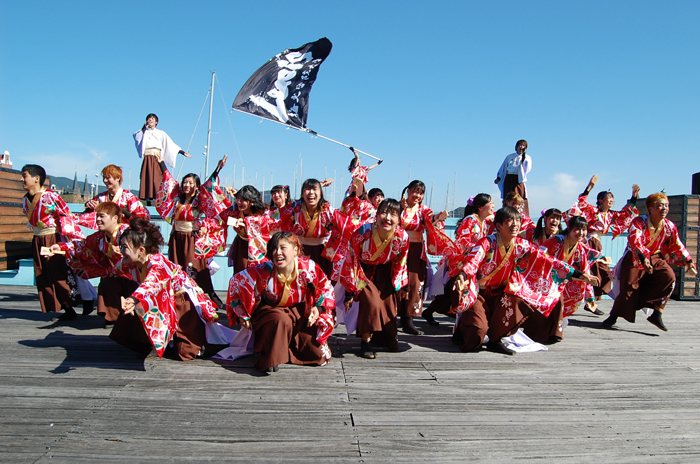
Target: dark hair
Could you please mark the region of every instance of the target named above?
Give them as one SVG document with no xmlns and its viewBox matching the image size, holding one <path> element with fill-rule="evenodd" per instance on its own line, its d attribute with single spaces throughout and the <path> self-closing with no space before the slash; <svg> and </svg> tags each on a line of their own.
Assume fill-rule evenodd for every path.
<svg viewBox="0 0 700 464">
<path fill-rule="evenodd" d="M 181 182 L 180 185 L 182 185 L 186 179 L 191 177 L 194 181 L 196 186 L 195 192 L 195 196 L 201 185 L 201 181 L 198 175 L 194 173 L 189 173 L 184 176 L 183 177 Z M 180 187 L 179 197 L 181 202 L 184 203 L 186 199 L 184 193 Z"/>
<path fill-rule="evenodd" d="M 516 141 L 515 148 L 516 152 L 519 145 L 523 144 L 527 150 L 528 145 L 527 141 L 523 139 Z"/>
<path fill-rule="evenodd" d="M 275 185 L 270 191 L 270 196 L 271 196 L 275 193 L 280 192 L 284 192 L 286 196 L 286 199 L 285 206 L 289 204 L 293 201 L 291 197 L 290 191 L 288 185 Z M 271 208 L 276 208 L 276 205 L 274 205 L 274 201 L 271 200 Z"/>
<path fill-rule="evenodd" d="M 369 198 L 373 198 L 377 195 L 380 194 L 383 196 L 385 196 L 382 190 L 378 188 L 373 188 L 369 190 L 368 195 Z"/>
<path fill-rule="evenodd" d="M 304 190 L 311 189 L 318 187 L 320 194 L 320 199 L 318 203 L 319 208 L 323 207 L 327 202 L 323 195 L 323 189 L 319 180 L 311 178 L 304 181 L 301 188 L 302 196 L 302 203 L 303 201 L 303 194 Z"/>
<path fill-rule="evenodd" d="M 141 217 L 137 217 L 131 220 L 129 228 L 125 230 L 120 239 L 120 243 L 124 243 L 127 239 L 133 247 L 138 248 L 143 246 L 148 254 L 155 254 L 160 252 L 160 247 L 164 242 L 159 226 L 152 223 Z"/>
<path fill-rule="evenodd" d="M 554 235 L 558 235 L 563 233 L 562 225 L 561 224 L 562 212 L 555 208 L 551 208 L 545 211 L 544 215 L 539 218 L 533 235 L 533 239 L 536 240 L 540 238 L 544 233 L 544 223 L 545 219 L 554 216 L 559 216 L 560 220 L 559 228 L 558 232 L 555 232 Z"/>
<path fill-rule="evenodd" d="M 504 206 L 496 212 L 494 220 L 494 224 L 503 224 L 509 219 L 521 221 L 521 213 L 516 209 L 512 207 L 508 206 Z"/>
<path fill-rule="evenodd" d="M 599 209 L 603 200 L 604 201 L 607 197 L 609 194 L 614 200 L 614 195 L 609 190 L 607 191 L 602 191 L 598 193 L 596 200 L 596 205 Z"/>
<path fill-rule="evenodd" d="M 156 123 L 156 125 L 159 121 L 159 120 L 156 114 L 152 113 L 150 113 L 146 116 L 146 120 L 148 120 L 151 116 L 155 119 Z"/>
<path fill-rule="evenodd" d="M 109 202 L 103 202 L 99 203 L 94 209 L 95 213 L 103 213 L 107 214 L 111 217 L 112 216 L 118 216 L 118 222 L 121 223 L 122 221 L 122 212 L 121 208 L 116 203 L 107 201 Z"/>
<path fill-rule="evenodd" d="M 236 192 L 235 198 L 238 199 L 240 198 L 247 201 L 251 203 L 250 207 L 251 209 L 251 213 L 256 215 L 264 212 L 267 208 L 265 204 L 262 200 L 260 192 L 256 188 L 251 185 L 246 185 Z"/>
<path fill-rule="evenodd" d="M 377 210 L 377 215 L 381 213 L 394 213 L 400 217 L 401 213 L 401 205 L 397 200 L 389 198 L 390 199 L 385 199 L 378 205 Z"/>
<path fill-rule="evenodd" d="M 39 176 L 40 180 L 40 186 L 44 186 L 43 185 L 46 179 L 46 173 L 43 167 L 33 164 L 27 164 L 22 167 L 21 172 L 26 172 L 32 177 Z"/>
<path fill-rule="evenodd" d="M 411 182 L 403 189 L 401 194 L 401 198 L 404 198 L 405 194 L 407 190 L 417 190 L 421 192 L 421 193 L 425 193 L 426 187 L 424 183 L 422 181 L 418 180 L 414 180 Z"/>
<path fill-rule="evenodd" d="M 463 217 L 457 222 L 456 227 L 459 228 L 466 217 L 473 214 L 477 214 L 480 208 L 486 205 L 492 201 L 492 197 L 485 193 L 478 193 L 472 200 L 472 205 L 467 204 L 464 209 Z"/>
<path fill-rule="evenodd" d="M 274 261 L 273 258 L 273 254 L 278 247 L 281 240 L 285 239 L 297 246 L 299 250 L 299 254 L 301 255 L 303 251 L 303 247 L 298 238 L 298 237 L 288 232 L 280 231 L 273 234 L 269 241 L 267 245 L 266 256 L 270 261 Z"/>
<path fill-rule="evenodd" d="M 358 157 L 353 157 L 348 168 L 348 169 L 351 173 L 360 163 L 360 161 Z"/>
<path fill-rule="evenodd" d="M 562 234 L 568 235 L 571 230 L 576 229 L 583 229 L 588 230 L 588 222 L 584 217 L 580 216 L 574 216 L 568 219 L 567 227 Z"/>
</svg>

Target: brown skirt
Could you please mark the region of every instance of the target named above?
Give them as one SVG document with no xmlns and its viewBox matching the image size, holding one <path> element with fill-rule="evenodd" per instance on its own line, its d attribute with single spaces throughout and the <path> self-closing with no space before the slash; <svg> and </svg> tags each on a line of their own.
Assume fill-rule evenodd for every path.
<svg viewBox="0 0 700 464">
<path fill-rule="evenodd" d="M 253 312 L 251 320 L 255 333 L 254 352 L 262 354 L 256 365 L 257 370 L 264 371 L 270 367 L 288 363 L 300 365 L 322 365 L 326 363 L 327 359 L 321 346 L 316 339 L 317 329 L 315 325 L 307 327 L 308 320 L 304 315 L 304 303 L 289 307 L 281 307 L 271 306 L 263 303 Z"/>
<path fill-rule="evenodd" d="M 634 323 L 637 310 L 644 308 L 655 308 L 662 311 L 672 292 L 675 284 L 675 274 L 667 262 L 658 254 L 652 255 L 651 262 L 653 273 L 649 275 L 646 271 L 637 269 L 634 265 L 632 253 L 628 251 L 625 255 L 621 264 L 620 275 L 620 291 L 613 305 L 610 316 L 615 317 L 622 317 L 629 322 Z"/>
<path fill-rule="evenodd" d="M 449 311 L 458 307 L 459 305 L 460 293 L 454 289 L 454 284 L 457 280 L 457 276 L 449 279 L 445 286 L 444 293 L 435 297 L 429 306 L 428 310 L 432 311 L 435 313 L 447 315 Z"/>
<path fill-rule="evenodd" d="M 138 287 L 138 283 L 126 278 L 114 276 L 109 276 L 101 278 L 98 289 L 97 313 L 104 318 L 106 323 L 115 323 L 120 315 L 123 313 L 121 301 L 121 298 L 130 296 Z"/>
<path fill-rule="evenodd" d="M 423 300 L 423 289 L 427 274 L 427 263 L 422 259 L 423 243 L 417 242 L 410 242 L 407 261 L 408 277 L 408 290 L 400 290 L 398 298 L 398 315 L 404 317 L 413 317 L 420 316 L 422 312 Z"/>
<path fill-rule="evenodd" d="M 176 313 L 178 318 L 178 328 L 172 338 L 175 358 L 184 361 L 195 359 L 206 342 L 205 327 L 189 297 L 186 293 L 175 294 Z M 148 355 L 153 347 L 152 343 L 146 331 L 141 318 L 132 314 L 126 315 L 122 313 L 118 318 L 110 334 L 110 338 L 119 344 L 138 353 L 139 355 L 144 357 Z"/>
<path fill-rule="evenodd" d="M 526 335 L 536 342 L 544 344 L 552 343 L 554 338 L 559 340 L 563 339 L 563 305 L 561 299 L 547 317 L 533 309 L 531 313 L 524 322 L 521 327 Z"/>
<path fill-rule="evenodd" d="M 506 195 L 511 192 L 516 192 L 523 198 L 524 202 L 523 213 L 530 217 L 529 208 L 529 203 L 526 194 L 526 189 L 525 184 L 519 182 L 519 176 L 516 174 L 508 174 L 504 181 L 503 197 L 505 198 Z"/>
<path fill-rule="evenodd" d="M 143 159 L 140 176 L 140 180 L 139 199 L 144 200 L 153 200 L 157 198 L 158 191 L 162 181 L 162 173 L 161 168 L 157 160 L 156 156 L 149 155 L 143 157 Z"/>
<path fill-rule="evenodd" d="M 311 259 L 323 270 L 329 280 L 331 276 L 333 269 L 333 265 L 331 261 L 326 258 L 322 256 L 324 245 L 316 245 L 312 246 L 308 245 L 303 245 L 303 254 Z"/>
<path fill-rule="evenodd" d="M 359 296 L 359 308 L 356 335 L 360 338 L 363 334 L 371 333 L 373 343 L 388 347 L 390 351 L 398 351 L 397 328 L 397 309 L 396 296 L 392 282 L 392 263 L 377 265 L 369 265 L 362 263 L 363 269 L 369 281 L 368 286 L 363 289 Z"/>
<path fill-rule="evenodd" d="M 460 348 L 463 351 L 476 351 L 480 349 L 487 334 L 490 341 L 496 341 L 505 336 L 509 336 L 515 333 L 533 311 L 522 299 L 504 292 L 506 287 L 488 288 L 480 290 L 477 300 L 468 310 L 461 314 L 455 330 L 461 332 L 463 343 Z"/>
<path fill-rule="evenodd" d="M 591 267 L 590 274 L 599 278 L 600 280 L 600 286 L 593 286 L 595 296 L 599 297 L 610 292 L 612 288 L 612 282 L 610 278 L 610 268 L 607 264 L 598 260 Z M 602 242 L 596 237 L 591 237 L 588 242 L 588 246 L 598 251 L 602 251 Z"/>
<path fill-rule="evenodd" d="M 247 269 L 249 261 L 248 258 L 248 241 L 243 239 L 237 234 L 236 235 L 233 242 L 229 249 L 227 256 L 228 256 L 228 266 L 234 268 L 234 274 L 246 269 Z"/>
<path fill-rule="evenodd" d="M 173 229 L 168 244 L 169 248 L 168 252 L 168 256 L 171 261 L 179 265 L 186 270 L 188 263 L 192 263 L 195 272 L 194 279 L 198 286 L 202 289 L 205 294 L 210 294 L 214 292 L 213 285 L 206 259 L 195 259 L 195 237 L 193 232 L 178 232 Z"/>
<path fill-rule="evenodd" d="M 41 256 L 40 251 L 42 247 L 47 247 L 60 242 L 60 237 L 57 233 L 53 235 L 34 236 L 32 242 L 32 255 L 34 266 L 36 284 L 42 312 L 57 312 L 65 308 L 72 307 L 78 303 L 80 298 L 75 278 L 63 255 Z"/>
</svg>

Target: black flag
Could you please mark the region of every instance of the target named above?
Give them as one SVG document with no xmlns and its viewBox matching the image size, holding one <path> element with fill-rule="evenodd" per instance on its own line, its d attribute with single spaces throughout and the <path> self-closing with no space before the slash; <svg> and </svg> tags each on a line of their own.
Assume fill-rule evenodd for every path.
<svg viewBox="0 0 700 464">
<path fill-rule="evenodd" d="M 233 109 L 259 116 L 286 124 L 302 130 L 308 130 L 306 126 L 309 94 L 321 64 L 331 52 L 332 44 L 326 37 L 296 49 L 288 49 L 274 57 L 255 72 L 244 85 L 234 100 Z"/>
</svg>

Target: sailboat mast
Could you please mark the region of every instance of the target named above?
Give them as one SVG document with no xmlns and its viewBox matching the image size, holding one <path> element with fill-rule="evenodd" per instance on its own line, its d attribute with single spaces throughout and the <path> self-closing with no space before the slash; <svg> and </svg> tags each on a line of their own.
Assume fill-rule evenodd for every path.
<svg viewBox="0 0 700 464">
<path fill-rule="evenodd" d="M 210 90 L 210 101 L 209 116 L 207 138 L 206 153 L 205 170 L 205 174 L 209 174 L 209 155 L 210 149 L 211 127 L 212 118 L 213 102 L 214 87 L 215 77 L 215 72 L 212 72 L 212 78 Z"/>
</svg>

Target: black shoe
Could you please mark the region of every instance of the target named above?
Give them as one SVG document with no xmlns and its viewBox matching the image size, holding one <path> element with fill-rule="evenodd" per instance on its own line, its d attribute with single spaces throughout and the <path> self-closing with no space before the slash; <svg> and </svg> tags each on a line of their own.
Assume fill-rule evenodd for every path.
<svg viewBox="0 0 700 464">
<path fill-rule="evenodd" d="M 646 320 L 649 322 L 665 332 L 669 331 L 668 330 L 664 324 L 661 317 L 662 313 L 658 310 L 654 310 L 653 314 Z"/>
<path fill-rule="evenodd" d="M 434 315 L 434 311 L 429 308 L 425 310 L 424 310 L 422 314 L 422 317 L 426 320 L 429 325 L 433 326 L 437 326 L 440 324 L 434 318 L 433 313 Z"/>
<path fill-rule="evenodd" d="M 115 325 L 115 322 L 113 322 L 105 321 L 104 324 L 103 328 L 106 329 L 113 329 Z"/>
<path fill-rule="evenodd" d="M 87 301 L 83 301 L 82 306 L 83 310 L 82 312 L 82 316 L 87 316 L 91 314 L 94 310 L 94 302 L 93 300 L 89 300 Z"/>
<path fill-rule="evenodd" d="M 517 352 L 505 346 L 501 339 L 495 342 L 489 342 L 487 345 L 487 350 L 498 353 L 509 355 L 515 355 Z"/>
<path fill-rule="evenodd" d="M 613 328 L 617 321 L 617 317 L 612 315 L 605 319 L 602 323 L 603 327 L 606 328 Z"/>
<path fill-rule="evenodd" d="M 598 316 L 606 314 L 604 312 L 597 308 L 593 309 L 587 305 L 584 305 L 584 310 L 585 310 L 592 313 L 593 314 Z"/>
<path fill-rule="evenodd" d="M 562 337 L 556 336 L 557 335 L 553 335 L 549 337 L 547 344 L 552 345 L 550 344 L 555 344 L 560 342 L 563 340 Z"/>
<path fill-rule="evenodd" d="M 452 344 L 456 345 L 461 347 L 464 343 L 463 335 L 462 335 L 460 330 L 456 328 L 455 327 L 455 331 L 452 336 L 451 339 Z"/>
<path fill-rule="evenodd" d="M 61 321 L 61 322 L 75 319 L 78 317 L 76 312 L 75 311 L 72 307 L 66 307 L 68 308 L 64 308 L 65 313 L 58 316 L 53 319 L 55 321 Z"/>
<path fill-rule="evenodd" d="M 368 341 L 362 341 L 361 343 L 360 352 L 362 357 L 368 359 L 375 359 L 377 356 L 376 352 L 374 352 L 370 342 Z"/>
<path fill-rule="evenodd" d="M 403 332 L 408 334 L 415 335 L 423 335 L 424 333 L 416 328 L 413 322 L 413 317 L 401 317 L 401 323 Z"/>
<path fill-rule="evenodd" d="M 212 293 L 208 295 L 211 300 L 212 300 L 219 310 L 223 310 L 225 309 L 225 305 L 220 298 L 216 293 Z"/>
<path fill-rule="evenodd" d="M 267 368 L 266 371 L 268 373 L 274 373 L 279 371 L 279 367 L 277 364 L 276 366 L 272 366 Z"/>
</svg>

